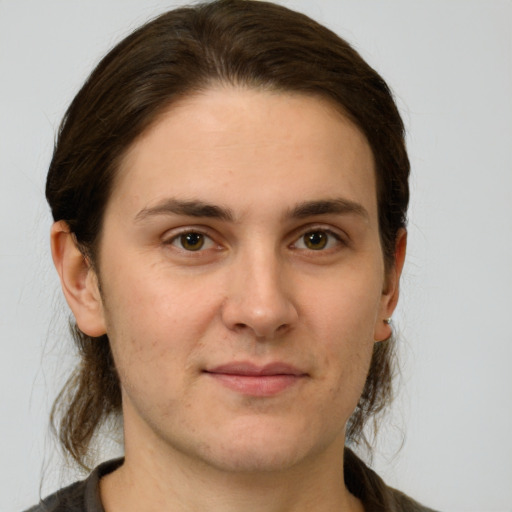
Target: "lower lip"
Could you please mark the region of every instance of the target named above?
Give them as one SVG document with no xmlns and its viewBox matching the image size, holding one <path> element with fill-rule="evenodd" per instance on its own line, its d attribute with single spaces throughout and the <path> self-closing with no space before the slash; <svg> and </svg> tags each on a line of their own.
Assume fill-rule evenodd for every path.
<svg viewBox="0 0 512 512">
<path fill-rule="evenodd" d="M 293 386 L 301 381 L 304 376 L 298 375 L 285 374 L 271 375 L 241 375 L 237 374 L 207 373 L 213 378 L 226 387 L 239 393 L 252 396 L 266 397 L 275 395 Z"/>
</svg>

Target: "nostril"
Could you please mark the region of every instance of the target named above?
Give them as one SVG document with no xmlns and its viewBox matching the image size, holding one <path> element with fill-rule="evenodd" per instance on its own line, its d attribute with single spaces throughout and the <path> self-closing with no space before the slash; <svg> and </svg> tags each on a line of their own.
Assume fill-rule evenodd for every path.
<svg viewBox="0 0 512 512">
<path fill-rule="evenodd" d="M 232 330 L 239 333 L 243 333 L 245 331 L 251 331 L 256 338 L 261 339 L 269 339 L 273 338 L 277 335 L 282 335 L 290 328 L 290 324 L 286 323 L 281 324 L 275 328 L 269 325 L 267 326 L 262 325 L 256 326 L 252 326 L 246 323 L 238 322 L 232 326 Z"/>
<path fill-rule="evenodd" d="M 286 330 L 290 327 L 289 324 L 286 324 L 284 323 L 277 328 L 276 332 L 282 332 Z"/>
</svg>

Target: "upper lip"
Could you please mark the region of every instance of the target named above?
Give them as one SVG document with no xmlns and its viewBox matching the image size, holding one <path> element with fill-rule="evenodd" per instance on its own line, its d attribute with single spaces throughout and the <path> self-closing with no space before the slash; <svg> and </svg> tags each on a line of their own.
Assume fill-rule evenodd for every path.
<svg viewBox="0 0 512 512">
<path fill-rule="evenodd" d="M 251 376 L 293 375 L 298 376 L 306 375 L 307 373 L 290 364 L 282 362 L 274 362 L 263 365 L 259 365 L 249 362 L 235 362 L 237 361 L 219 365 L 205 370 L 208 373 L 212 373 L 232 375 Z"/>
</svg>

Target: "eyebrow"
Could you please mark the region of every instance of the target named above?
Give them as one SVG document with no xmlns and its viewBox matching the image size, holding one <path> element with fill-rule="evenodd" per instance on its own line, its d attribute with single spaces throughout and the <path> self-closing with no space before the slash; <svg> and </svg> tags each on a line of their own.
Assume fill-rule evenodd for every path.
<svg viewBox="0 0 512 512">
<path fill-rule="evenodd" d="M 299 204 L 293 208 L 289 214 L 291 218 L 301 219 L 313 216 L 331 214 L 350 214 L 369 219 L 369 212 L 360 204 L 350 200 L 342 198 L 336 198 L 338 199 L 305 201 Z"/>
<path fill-rule="evenodd" d="M 135 217 L 135 221 L 139 222 L 151 217 L 162 215 L 182 215 L 199 218 L 211 218 L 229 222 L 233 222 L 235 218 L 233 211 L 228 208 L 216 205 L 210 204 L 200 200 L 180 200 L 173 198 L 168 198 L 151 207 L 147 207 L 138 212 Z M 353 201 L 342 198 L 335 199 L 307 201 L 300 203 L 286 213 L 285 217 L 289 218 L 302 219 L 314 216 L 331 214 L 356 215 L 368 219 L 369 217 L 368 211 L 360 204 Z"/>
<path fill-rule="evenodd" d="M 148 218 L 160 215 L 169 215 L 173 214 L 201 218 L 212 218 L 227 221 L 233 221 L 234 217 L 233 212 L 228 208 L 222 207 L 215 205 L 209 204 L 199 200 L 193 200 L 187 201 L 170 198 L 162 201 L 152 207 L 145 208 L 138 212 L 135 218 L 136 222 L 142 221 Z"/>
</svg>

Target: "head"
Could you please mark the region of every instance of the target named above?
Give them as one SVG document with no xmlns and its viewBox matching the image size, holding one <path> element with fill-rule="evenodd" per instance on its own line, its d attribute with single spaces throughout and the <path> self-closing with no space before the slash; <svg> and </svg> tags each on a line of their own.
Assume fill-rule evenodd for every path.
<svg viewBox="0 0 512 512">
<path fill-rule="evenodd" d="M 70 233 L 69 242 L 75 244 L 91 277 L 99 280 L 100 294 L 103 269 L 101 255 L 106 216 L 115 190 L 122 182 L 124 169 L 131 150 L 178 106 L 184 105 L 195 98 L 207 98 L 210 91 L 232 89 L 269 95 L 313 99 L 330 108 L 356 128 L 368 145 L 373 161 L 379 239 L 384 270 L 391 273 L 396 264 L 397 242 L 403 238 L 408 200 L 409 164 L 405 148 L 403 124 L 388 87 L 379 75 L 344 41 L 327 29 L 303 15 L 273 4 L 258 1 L 222 0 L 217 2 L 179 9 L 164 14 L 140 28 L 116 46 L 98 65 L 71 104 L 62 123 L 48 175 L 46 194 L 54 219 Z M 108 336 L 100 327 L 84 333 L 76 325 L 72 328 L 83 359 L 60 399 L 65 408 L 60 427 L 61 440 L 75 459 L 83 463 L 91 437 L 104 420 L 121 412 L 121 389 Z M 366 381 L 357 406 L 348 423 L 346 433 L 349 441 L 357 442 L 363 439 L 363 428 L 366 422 L 385 407 L 391 397 L 393 340 L 390 336 L 374 345 Z"/>
</svg>

